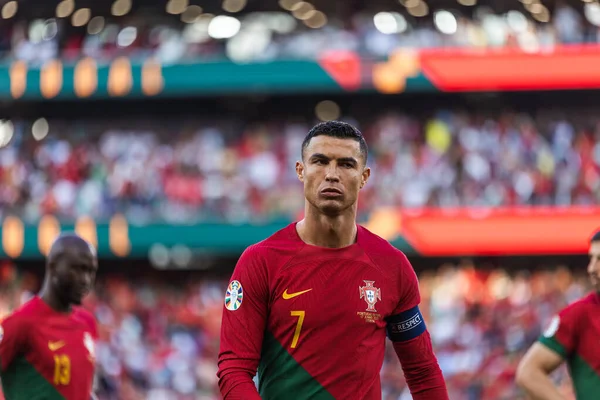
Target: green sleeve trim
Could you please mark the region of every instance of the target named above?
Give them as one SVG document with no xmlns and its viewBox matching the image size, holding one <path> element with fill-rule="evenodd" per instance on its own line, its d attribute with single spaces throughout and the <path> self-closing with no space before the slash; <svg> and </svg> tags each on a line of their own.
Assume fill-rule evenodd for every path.
<svg viewBox="0 0 600 400">
<path fill-rule="evenodd" d="M 552 337 L 548 337 L 542 336 L 538 341 L 548 348 L 558 354 L 563 358 L 566 358 L 568 354 L 564 346 L 558 342 L 554 336 Z"/>
</svg>

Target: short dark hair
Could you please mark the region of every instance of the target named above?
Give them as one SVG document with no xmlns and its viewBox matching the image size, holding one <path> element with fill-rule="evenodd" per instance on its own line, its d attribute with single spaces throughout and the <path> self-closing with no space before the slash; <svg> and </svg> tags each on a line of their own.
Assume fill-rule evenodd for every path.
<svg viewBox="0 0 600 400">
<path fill-rule="evenodd" d="M 600 229 L 593 234 L 593 235 L 589 243 L 596 242 L 600 241 Z"/>
<path fill-rule="evenodd" d="M 301 153 L 302 159 L 304 159 L 304 151 L 308 146 L 312 138 L 323 135 L 336 138 L 345 139 L 351 139 L 357 141 L 360 146 L 360 152 L 363 157 L 366 165 L 368 154 L 368 149 L 367 144 L 362 134 L 359 129 L 352 125 L 341 121 L 326 121 L 328 122 L 323 122 L 316 125 L 310 130 L 304 139 L 302 144 Z"/>
</svg>

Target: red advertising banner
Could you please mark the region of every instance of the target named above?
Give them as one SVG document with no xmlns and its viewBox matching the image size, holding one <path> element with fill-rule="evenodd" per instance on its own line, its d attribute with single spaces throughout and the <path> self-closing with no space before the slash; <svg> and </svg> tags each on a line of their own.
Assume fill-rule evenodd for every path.
<svg viewBox="0 0 600 400">
<path fill-rule="evenodd" d="M 532 52 L 508 48 L 495 50 L 457 49 L 442 49 L 420 51 L 420 64 L 422 72 L 440 91 L 486 91 L 519 90 L 572 89 L 583 89 L 600 88 L 600 46 L 594 45 L 578 46 L 564 46 Z"/>
<path fill-rule="evenodd" d="M 471 208 L 449 209 L 431 209 L 415 211 L 405 210 L 401 211 L 401 235 L 423 256 L 501 255 L 583 254 L 587 253 L 590 238 L 594 232 L 600 228 L 600 207 L 532 207 L 528 208 L 505 208 L 483 209 Z"/>
</svg>

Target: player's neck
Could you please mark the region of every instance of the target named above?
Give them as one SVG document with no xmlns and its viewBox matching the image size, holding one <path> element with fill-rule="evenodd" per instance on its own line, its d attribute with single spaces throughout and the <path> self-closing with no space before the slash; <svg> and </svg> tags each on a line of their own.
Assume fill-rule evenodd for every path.
<svg viewBox="0 0 600 400">
<path fill-rule="evenodd" d="M 56 311 L 60 313 L 69 313 L 71 310 L 71 304 L 65 304 L 59 300 L 58 296 L 54 295 L 52 291 L 51 292 L 45 283 L 40 292 L 39 296 L 49 307 Z"/>
<path fill-rule="evenodd" d="M 298 222 L 296 227 L 299 237 L 306 243 L 315 246 L 330 248 L 340 248 L 349 246 L 355 243 L 357 232 L 356 220 L 354 215 L 340 215 L 333 217 L 327 216 L 320 213 L 307 212 L 304 219 Z"/>
</svg>

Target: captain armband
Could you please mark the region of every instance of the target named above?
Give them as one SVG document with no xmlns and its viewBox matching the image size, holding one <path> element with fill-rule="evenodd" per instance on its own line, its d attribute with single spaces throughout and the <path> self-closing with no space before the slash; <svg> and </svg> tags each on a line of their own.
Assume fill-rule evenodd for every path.
<svg viewBox="0 0 600 400">
<path fill-rule="evenodd" d="M 390 340 L 394 342 L 401 342 L 410 340 L 415 338 L 422 334 L 427 329 L 422 315 L 418 306 L 416 306 L 399 314 L 392 316 L 387 319 L 387 335 Z"/>
</svg>

